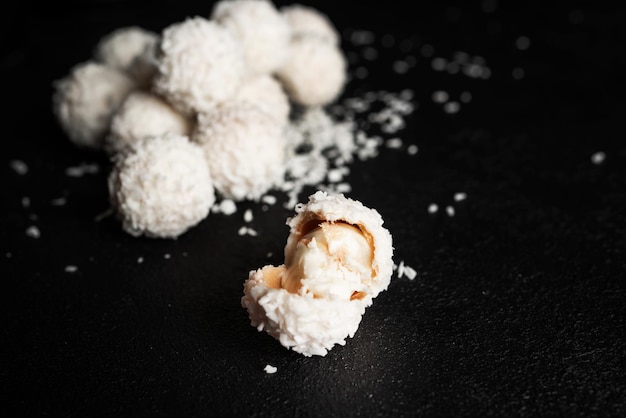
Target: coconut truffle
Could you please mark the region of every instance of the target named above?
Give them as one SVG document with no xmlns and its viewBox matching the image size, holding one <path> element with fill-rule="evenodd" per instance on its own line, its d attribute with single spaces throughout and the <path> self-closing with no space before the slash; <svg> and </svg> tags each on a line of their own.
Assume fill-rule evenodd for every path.
<svg viewBox="0 0 626 418">
<path fill-rule="evenodd" d="M 246 72 L 245 61 L 241 44 L 229 30 L 215 23 L 200 17 L 194 17 L 167 27 L 162 34 L 158 63 L 158 72 L 154 80 L 154 89 L 185 115 L 209 110 L 218 103 L 233 98 L 242 83 Z"/>
<path fill-rule="evenodd" d="M 225 198 L 239 201 L 247 199 L 257 200 L 281 179 L 284 171 L 285 143 L 281 125 L 270 116 L 258 108 L 247 103 L 232 101 L 214 108 L 211 112 L 199 115 L 193 139 L 202 146 L 216 190 Z"/>
<path fill-rule="evenodd" d="M 160 36 L 155 33 L 136 26 L 130 26 L 117 29 L 100 39 L 95 49 L 94 53 L 95 59 L 109 66 L 125 72 L 131 76 L 141 88 L 148 88 L 156 71 L 156 49 L 158 42 Z"/>
<path fill-rule="evenodd" d="M 280 82 L 274 77 L 267 74 L 263 74 L 250 77 L 241 87 L 236 97 L 237 100 L 244 101 L 256 106 L 267 113 L 282 125 L 286 125 L 289 121 L 290 107 L 289 99 Z"/>
<path fill-rule="evenodd" d="M 132 79 L 124 73 L 118 70 L 93 61 L 88 61 L 76 65 L 65 78 L 54 82 L 53 110 L 61 126 L 71 141 L 80 146 L 98 149 L 103 145 L 104 138 L 108 131 L 113 116 L 125 99 L 137 87 Z"/>
<path fill-rule="evenodd" d="M 299 4 L 292 4 L 287 6 L 282 7 L 280 11 L 288 23 L 291 29 L 292 37 L 307 36 L 316 36 L 338 46 L 340 42 L 340 37 L 338 32 L 330 20 L 327 15 L 312 7 Z"/>
<path fill-rule="evenodd" d="M 291 34 L 289 26 L 280 13 L 269 0 L 221 0 L 215 4 L 211 14 L 211 19 L 232 30 L 242 42 L 247 64 L 250 71 L 257 74 L 271 73 L 281 67 L 287 58 Z"/>
<path fill-rule="evenodd" d="M 347 62 L 342 52 L 338 46 L 325 41 L 316 36 L 301 36 L 296 38 L 291 42 L 289 58 L 283 67 L 278 70 L 276 74 L 285 87 L 286 92 L 293 101 L 304 106 L 322 106 L 332 102 L 342 93 L 347 77 Z"/>
<path fill-rule="evenodd" d="M 162 136 L 141 138 L 121 153 L 116 155 L 114 167 L 109 177 L 108 182 L 111 203 L 122 223 L 124 230 L 134 236 L 144 235 L 155 238 L 176 238 L 206 217 L 215 200 L 215 195 L 210 175 L 201 149 L 184 136 L 173 134 L 166 134 Z"/>
<path fill-rule="evenodd" d="M 242 306 L 247 309 L 252 325 L 279 340 L 282 345 L 306 356 L 319 355 L 324 356 L 336 344 L 344 345 L 347 337 L 354 337 L 366 308 L 372 304 L 373 298 L 388 287 L 393 270 L 393 251 L 391 234 L 383 226 L 383 219 L 376 210 L 365 207 L 361 202 L 347 198 L 340 194 L 334 195 L 319 191 L 309 197 L 308 203 L 296 205 L 296 216 L 287 220 L 290 232 L 285 249 L 285 263 L 277 267 L 269 265 L 257 270 L 251 271 L 244 285 L 244 295 L 241 300 Z"/>
<path fill-rule="evenodd" d="M 135 91 L 129 95 L 114 116 L 111 123 L 110 132 L 106 139 L 105 146 L 108 152 L 115 153 L 144 137 L 151 136 L 161 136 L 168 133 L 190 136 L 193 121 L 176 110 L 160 97 L 144 91 Z"/>
</svg>

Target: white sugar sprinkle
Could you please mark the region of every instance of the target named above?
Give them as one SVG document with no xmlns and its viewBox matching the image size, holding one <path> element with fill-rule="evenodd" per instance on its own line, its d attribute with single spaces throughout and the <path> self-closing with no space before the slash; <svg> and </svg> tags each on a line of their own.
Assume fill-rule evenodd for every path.
<svg viewBox="0 0 626 418">
<path fill-rule="evenodd" d="M 20 160 L 11 160 L 9 166 L 19 175 L 25 175 L 28 173 L 29 169 L 26 163 Z"/>
<path fill-rule="evenodd" d="M 606 158 L 606 154 L 604 152 L 600 151 L 593 153 L 591 157 L 591 162 L 594 164 L 598 165 L 604 162 Z"/>
<path fill-rule="evenodd" d="M 428 207 L 428 213 L 433 214 L 437 212 L 439 208 L 437 204 L 433 203 L 431 203 Z"/>
<path fill-rule="evenodd" d="M 64 270 L 68 273 L 74 273 L 78 271 L 78 267 L 74 265 L 67 265 Z"/>
<path fill-rule="evenodd" d="M 41 234 L 39 229 L 38 227 L 33 225 L 34 226 L 29 226 L 26 230 L 26 235 L 32 238 L 36 238 L 34 239 L 40 238 Z"/>
<path fill-rule="evenodd" d="M 455 216 L 455 210 L 453 206 L 446 206 L 446 212 L 449 217 L 451 217 Z"/>
<path fill-rule="evenodd" d="M 453 199 L 457 202 L 459 202 L 464 200 L 467 198 L 467 194 L 463 192 L 458 192 L 454 194 Z"/>
<path fill-rule="evenodd" d="M 271 374 L 276 373 L 277 369 L 278 368 L 271 365 L 267 364 L 264 369 L 264 370 L 267 374 Z"/>
</svg>

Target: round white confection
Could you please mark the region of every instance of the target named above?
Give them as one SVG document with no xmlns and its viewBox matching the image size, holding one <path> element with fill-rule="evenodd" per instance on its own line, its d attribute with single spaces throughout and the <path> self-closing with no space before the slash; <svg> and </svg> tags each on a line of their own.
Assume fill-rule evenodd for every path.
<svg viewBox="0 0 626 418">
<path fill-rule="evenodd" d="M 117 29 L 102 38 L 96 46 L 94 54 L 96 60 L 114 68 L 127 72 L 130 76 L 134 78 L 138 85 L 145 89 L 149 86 L 156 71 L 156 48 L 160 37 L 155 33 L 136 26 L 130 26 Z"/>
<path fill-rule="evenodd" d="M 287 93 L 294 102 L 306 106 L 322 106 L 330 103 L 336 99 L 342 92 L 347 79 L 347 62 L 342 52 L 337 45 L 327 42 L 316 36 L 299 36 L 291 42 L 289 58 L 283 67 L 278 70 L 276 74 L 285 87 Z"/>
<path fill-rule="evenodd" d="M 340 41 L 339 34 L 327 15 L 312 7 L 299 4 L 292 4 L 281 8 L 281 12 L 291 28 L 292 34 L 295 37 L 303 35 L 315 35 L 333 44 L 338 45 Z"/>
<path fill-rule="evenodd" d="M 142 138 L 115 157 L 115 165 L 110 175 L 108 184 L 111 202 L 123 224 L 123 229 L 130 234 L 136 236 L 143 235 L 156 238 L 175 238 L 206 217 L 215 200 L 214 190 L 202 150 L 183 135 L 167 134 L 162 136 Z"/>
<path fill-rule="evenodd" d="M 200 17 L 194 17 L 168 27 L 163 31 L 158 58 L 158 71 L 154 81 L 154 90 L 163 96 L 180 111 L 186 114 L 210 110 L 217 103 L 233 98 L 240 86 L 246 73 L 245 61 L 241 44 L 229 30 L 215 23 Z"/>
<path fill-rule="evenodd" d="M 129 76 L 118 70 L 93 61 L 87 61 L 73 67 L 69 75 L 54 83 L 53 110 L 61 126 L 68 136 L 76 145 L 93 148 L 100 148 L 107 133 L 113 116 L 130 92 L 137 87 Z"/>
<path fill-rule="evenodd" d="M 282 86 L 272 75 L 265 74 L 250 77 L 241 87 L 236 97 L 237 100 L 246 101 L 258 107 L 270 115 L 282 125 L 286 125 L 289 121 L 290 107 L 289 99 Z"/>
<path fill-rule="evenodd" d="M 370 296 L 375 298 L 381 291 L 386 290 L 390 282 L 393 271 L 393 250 L 391 233 L 383 225 L 383 220 L 379 212 L 374 209 L 366 207 L 360 202 L 346 197 L 341 194 L 329 194 L 320 190 L 309 197 L 309 201 L 305 204 L 297 204 L 295 210 L 297 215 L 287 221 L 290 231 L 285 249 L 285 261 L 291 260 L 294 255 L 297 244 L 310 226 L 312 222 L 317 223 L 322 221 L 335 222 L 344 222 L 357 227 L 370 239 L 373 249 L 372 276 L 364 282 Z"/>
<path fill-rule="evenodd" d="M 260 109 L 247 103 L 234 101 L 217 106 L 210 112 L 199 115 L 193 139 L 202 146 L 216 189 L 223 197 L 237 201 L 246 199 L 257 200 L 281 179 L 284 171 L 285 141 L 280 124 Z"/>
<path fill-rule="evenodd" d="M 248 67 L 252 73 L 271 73 L 278 69 L 287 59 L 289 44 L 291 35 L 289 26 L 280 13 L 269 0 L 220 0 L 213 8 L 211 18 L 234 32 L 242 42 Z"/>
<path fill-rule="evenodd" d="M 192 120 L 177 111 L 161 98 L 151 93 L 140 91 L 135 91 L 128 96 L 112 119 L 110 131 L 105 143 L 105 148 L 111 153 L 119 152 L 124 148 L 144 137 L 151 136 L 161 136 L 167 133 L 172 133 L 186 136 L 190 135 L 192 127 Z"/>
<path fill-rule="evenodd" d="M 338 300 L 331 300 L 293 293 L 281 288 L 269 287 L 266 276 L 276 274 L 271 271 L 280 268 L 267 266 L 261 269 L 251 272 L 244 286 L 244 295 L 241 300 L 242 306 L 247 309 L 252 325 L 260 331 L 264 330 L 279 341 L 282 345 L 306 356 L 318 355 L 323 357 L 335 344 L 344 345 L 348 337 L 353 337 L 357 330 L 365 310 L 371 303 L 371 298 L 350 301 Z"/>
</svg>

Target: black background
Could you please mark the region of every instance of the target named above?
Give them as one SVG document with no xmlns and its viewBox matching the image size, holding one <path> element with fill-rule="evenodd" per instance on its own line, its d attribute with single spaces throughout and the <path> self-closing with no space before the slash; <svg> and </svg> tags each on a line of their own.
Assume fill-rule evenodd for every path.
<svg viewBox="0 0 626 418">
<path fill-rule="evenodd" d="M 293 212 L 278 203 L 265 212 L 254 202 L 243 202 L 234 216 L 214 214 L 175 241 L 130 237 L 113 218 L 93 220 L 109 207 L 106 185 L 109 162 L 103 154 L 74 148 L 58 126 L 51 112 L 52 82 L 89 57 L 99 38 L 120 26 L 137 25 L 156 31 L 188 16 L 210 14 L 211 1 L 117 1 L 55 2 L 41 6 L 24 3 L 3 16 L 1 70 L 3 85 L 0 238 L 0 277 L 2 285 L 2 413 L 8 416 L 534 416 L 625 416 L 626 410 L 625 348 L 626 150 L 625 138 L 626 10 L 571 3 L 490 2 L 416 2 L 412 11 L 402 2 L 307 2 L 327 14 L 344 35 L 342 46 L 351 57 L 351 69 L 366 66 L 369 77 L 351 80 L 344 97 L 359 96 L 369 91 L 413 89 L 417 108 L 399 135 L 406 145 L 401 150 L 381 148 L 378 158 L 350 165 L 351 197 L 379 210 L 394 238 L 395 258 L 418 270 L 415 280 L 397 276 L 366 312 L 356 335 L 324 357 L 305 358 L 252 328 L 239 300 L 248 271 L 269 263 L 280 264 L 288 229 L 283 222 Z M 432 70 L 432 57 L 450 58 L 456 50 L 483 57 L 493 74 L 486 80 Z M 467 90 L 473 97 L 457 114 L 446 114 L 431 94 L 444 89 L 454 99 Z M 362 58 L 362 47 L 349 41 L 355 30 L 373 31 L 379 56 L 374 62 Z M 95 162 L 102 170 L 79 178 L 67 177 L 65 168 Z M 257 237 L 237 235 L 246 208 L 252 209 Z M 417 63 L 404 75 L 393 71 L 392 62 L 410 55 Z M 12 160 L 24 160 L 30 170 L 22 177 L 9 167 Z M 528 37 L 531 46 L 523 51 L 515 46 L 520 35 Z M 38 240 L 24 234 L 31 224 L 42 230 Z M 383 35 L 392 34 L 397 43 L 390 47 L 380 46 Z M 590 157 L 601 150 L 607 158 L 595 165 Z M 406 153 L 408 143 L 420 146 L 417 156 Z M 266 363 L 279 368 L 275 375 L 263 372 Z M 59 196 L 68 199 L 64 207 L 50 204 Z M 454 202 L 455 192 L 468 193 L 465 201 Z M 433 201 L 441 208 L 435 215 L 426 211 Z M 524 69 L 522 79 L 512 77 L 514 68 Z M 433 57 L 423 55 L 425 44 L 432 46 Z M 443 209 L 447 204 L 456 208 L 452 218 Z M 66 265 L 77 265 L 78 272 L 65 272 Z"/>
</svg>

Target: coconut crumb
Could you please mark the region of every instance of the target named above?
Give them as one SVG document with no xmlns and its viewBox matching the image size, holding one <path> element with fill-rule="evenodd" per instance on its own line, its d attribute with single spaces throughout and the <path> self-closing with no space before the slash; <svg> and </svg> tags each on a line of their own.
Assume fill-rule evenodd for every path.
<svg viewBox="0 0 626 418">
<path fill-rule="evenodd" d="M 137 263 L 140 264 L 142 264 L 144 260 L 144 258 L 142 257 L 138 257 L 137 259 Z"/>
<path fill-rule="evenodd" d="M 19 175 L 25 175 L 28 173 L 29 169 L 28 165 L 23 161 L 21 160 L 16 159 L 11 161 L 10 160 L 9 166 Z"/>
<path fill-rule="evenodd" d="M 593 153 L 590 159 L 592 163 L 596 165 L 602 164 L 605 160 L 606 159 L 606 155 L 604 152 L 600 151 Z"/>
<path fill-rule="evenodd" d="M 268 374 L 272 374 L 277 372 L 277 367 L 275 367 L 271 365 L 267 364 L 264 369 L 264 371 Z"/>
<path fill-rule="evenodd" d="M 464 200 L 467 198 L 467 194 L 464 192 L 458 192 L 454 194 L 453 198 L 455 202 L 459 202 Z"/>
<path fill-rule="evenodd" d="M 437 213 L 439 208 L 437 204 L 433 203 L 430 203 L 427 209 L 428 213 L 432 214 Z"/>
<path fill-rule="evenodd" d="M 37 239 L 40 238 L 41 234 L 39 228 L 36 226 L 32 225 L 27 228 L 25 232 L 27 236 L 33 238 Z"/>
<path fill-rule="evenodd" d="M 252 221 L 253 219 L 253 214 L 251 209 L 247 209 L 244 213 L 243 218 L 246 223 L 248 223 Z"/>
<path fill-rule="evenodd" d="M 98 165 L 94 163 L 82 163 L 81 165 L 69 167 L 65 170 L 65 174 L 70 177 L 81 177 L 87 174 L 97 174 L 100 170 Z"/>
<path fill-rule="evenodd" d="M 252 236 L 256 236 L 259 234 L 252 228 L 244 226 L 240 227 L 238 231 L 238 235 L 242 236 L 247 235 Z"/>
<path fill-rule="evenodd" d="M 451 217 L 455 216 L 455 208 L 452 206 L 446 206 L 446 208 L 445 209 L 448 216 Z"/>
<path fill-rule="evenodd" d="M 64 270 L 65 272 L 70 273 L 74 273 L 78 271 L 78 267 L 74 265 L 67 265 Z"/>
<path fill-rule="evenodd" d="M 67 203 L 67 199 L 64 197 L 60 197 L 52 200 L 51 203 L 54 206 L 63 206 Z"/>
<path fill-rule="evenodd" d="M 165 253 L 163 257 L 165 258 L 163 259 L 170 259 L 171 257 L 171 256 L 169 253 Z"/>
<path fill-rule="evenodd" d="M 26 209 L 30 207 L 30 203 L 31 203 L 30 199 L 28 196 L 24 196 L 23 198 L 22 196 L 21 203 L 22 207 Z"/>
<path fill-rule="evenodd" d="M 412 144 L 407 147 L 407 153 L 410 155 L 414 155 L 418 153 L 419 149 L 417 145 L 413 144 Z"/>
</svg>

